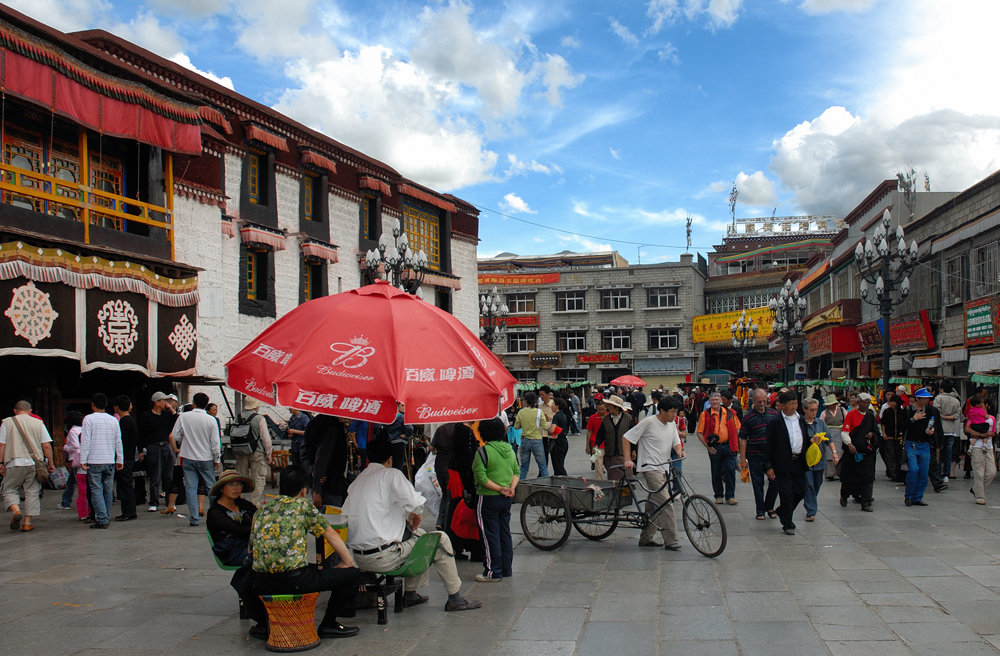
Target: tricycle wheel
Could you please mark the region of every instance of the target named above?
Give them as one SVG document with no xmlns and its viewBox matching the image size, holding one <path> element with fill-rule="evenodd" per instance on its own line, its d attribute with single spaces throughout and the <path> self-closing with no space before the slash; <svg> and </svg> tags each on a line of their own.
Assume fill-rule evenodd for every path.
<svg viewBox="0 0 1000 656">
<path fill-rule="evenodd" d="M 572 522 L 573 526 L 580 534 L 589 539 L 594 540 L 601 540 L 611 535 L 615 530 L 619 521 L 617 513 L 591 513 L 583 511 L 572 511 Z"/>
<path fill-rule="evenodd" d="M 685 531 L 692 545 L 702 554 L 708 557 L 715 557 L 722 553 L 727 543 L 727 537 L 725 523 L 712 502 L 704 496 L 698 495 L 691 495 L 684 501 L 683 510 L 683 522 Z"/>
<path fill-rule="evenodd" d="M 546 490 L 539 490 L 530 494 L 521 506 L 520 516 L 522 529 L 529 542 L 537 548 L 543 550 L 553 550 L 563 545 L 568 538 L 570 531 L 569 513 L 565 501 L 554 493 Z"/>
</svg>

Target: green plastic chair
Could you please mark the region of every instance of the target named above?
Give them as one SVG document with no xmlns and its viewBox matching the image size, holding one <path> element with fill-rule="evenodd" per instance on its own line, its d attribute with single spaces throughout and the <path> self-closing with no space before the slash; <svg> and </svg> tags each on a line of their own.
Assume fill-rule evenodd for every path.
<svg viewBox="0 0 1000 656">
<path fill-rule="evenodd" d="M 234 571 L 240 569 L 240 566 L 231 565 L 227 565 L 222 562 L 214 552 L 214 541 L 209 530 L 206 527 L 206 533 L 210 548 L 216 563 L 219 568 L 226 571 Z M 243 602 L 242 598 L 238 598 L 239 604 L 239 615 L 240 619 L 248 619 L 247 611 Z"/>
<path fill-rule="evenodd" d="M 365 586 L 366 591 L 373 591 L 377 593 L 378 625 L 388 624 L 386 599 L 389 594 L 394 594 L 394 612 L 398 613 L 403 611 L 404 578 L 418 576 L 427 571 L 433 561 L 441 539 L 441 532 L 429 532 L 420 536 L 404 563 L 396 569 L 386 572 L 376 573 L 376 583 Z"/>
</svg>

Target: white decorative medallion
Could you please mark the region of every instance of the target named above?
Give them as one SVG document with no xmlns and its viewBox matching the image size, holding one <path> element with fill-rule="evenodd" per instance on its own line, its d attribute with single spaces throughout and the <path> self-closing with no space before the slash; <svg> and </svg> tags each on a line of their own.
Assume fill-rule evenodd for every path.
<svg viewBox="0 0 1000 656">
<path fill-rule="evenodd" d="M 178 353 L 183 359 L 187 360 L 190 352 L 194 347 L 197 340 L 197 332 L 195 328 L 189 321 L 184 313 L 178 323 L 168 337 L 168 339 Z"/>
<path fill-rule="evenodd" d="M 109 352 L 120 356 L 130 353 L 133 349 L 138 338 L 136 327 L 138 320 L 133 308 L 127 301 L 116 300 L 106 302 L 97 315 L 99 324 L 98 333 L 102 340 L 104 346 Z"/>
<path fill-rule="evenodd" d="M 47 294 L 36 288 L 33 282 L 29 281 L 26 285 L 13 289 L 13 298 L 9 307 L 4 313 L 11 321 L 16 335 L 25 339 L 34 347 L 41 341 L 51 336 L 52 326 L 59 314 L 55 312 Z"/>
</svg>

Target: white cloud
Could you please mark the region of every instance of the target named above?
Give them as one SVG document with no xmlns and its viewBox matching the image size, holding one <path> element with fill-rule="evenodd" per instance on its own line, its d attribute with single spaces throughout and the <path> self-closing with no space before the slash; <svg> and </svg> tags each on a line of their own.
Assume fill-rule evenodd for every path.
<svg viewBox="0 0 1000 656">
<path fill-rule="evenodd" d="M 126 23 L 120 23 L 110 26 L 107 30 L 164 57 L 170 57 L 183 49 L 184 45 L 181 39 L 172 29 L 162 26 L 156 16 L 150 12 L 140 11 L 133 19 Z"/>
<path fill-rule="evenodd" d="M 571 71 L 569 65 L 562 56 L 549 54 L 541 67 L 543 71 L 543 78 L 546 89 L 545 96 L 551 107 L 562 107 L 562 100 L 560 92 L 561 88 L 570 89 L 579 86 L 585 79 L 585 75 L 574 75 Z"/>
<path fill-rule="evenodd" d="M 647 16 L 653 20 L 652 24 L 647 30 L 647 34 L 656 34 L 662 29 L 664 25 L 675 21 L 679 10 L 679 4 L 678 0 L 651 0 L 647 5 Z"/>
<path fill-rule="evenodd" d="M 578 48 L 582 45 L 580 41 L 576 36 L 569 35 L 562 37 L 560 42 L 561 46 L 565 48 Z"/>
<path fill-rule="evenodd" d="M 188 18 L 204 18 L 221 12 L 231 4 L 233 0 L 146 0 L 148 5 L 159 12 L 170 15 L 176 15 Z"/>
<path fill-rule="evenodd" d="M 606 218 L 601 214 L 591 211 L 587 202 L 572 200 L 571 203 L 573 213 L 588 218 L 602 221 Z"/>
<path fill-rule="evenodd" d="M 813 15 L 830 13 L 838 11 L 851 12 L 862 12 L 868 9 L 880 0 L 803 0 L 799 7 L 805 12 Z M 786 2 L 789 0 L 782 0 Z"/>
<path fill-rule="evenodd" d="M 616 160 L 620 160 L 621 158 L 621 151 L 619 150 L 614 149 L 613 147 L 609 147 L 610 154 L 612 158 Z"/>
<path fill-rule="evenodd" d="M 664 47 L 659 50 L 657 54 L 660 61 L 669 62 L 675 64 L 680 64 L 680 60 L 678 48 L 671 43 L 667 43 Z"/>
<path fill-rule="evenodd" d="M 650 0 L 647 4 L 647 17 L 653 21 L 650 27 L 646 30 L 646 34 L 657 34 L 665 25 L 674 23 L 682 17 L 694 22 L 703 16 L 707 19 L 707 27 L 712 30 L 731 27 L 736 21 L 742 8 L 743 0 Z"/>
<path fill-rule="evenodd" d="M 98 19 L 108 15 L 112 9 L 111 4 L 105 0 L 5 0 L 6 4 L 12 8 L 61 31 L 68 32 L 81 30 L 93 27 L 98 23 Z"/>
<path fill-rule="evenodd" d="M 296 88 L 286 90 L 275 108 L 391 165 L 408 177 L 440 190 L 450 190 L 490 179 L 498 155 L 486 148 L 483 136 L 461 115 L 441 111 L 460 96 L 458 84 L 434 77 L 412 63 L 401 61 L 389 49 L 379 46 L 365 46 L 357 53 L 345 53 L 342 57 L 317 64 L 301 61 L 288 67 L 285 72 L 296 82 Z"/>
<path fill-rule="evenodd" d="M 189 56 L 182 52 L 176 54 L 168 59 L 206 78 L 230 89 L 234 90 L 232 79 L 228 76 L 220 77 L 209 71 L 204 71 L 196 67 L 192 62 Z"/>
<path fill-rule="evenodd" d="M 526 202 L 514 193 L 509 193 L 505 195 L 500 207 L 507 211 L 518 213 L 537 214 L 537 211 L 532 210 Z"/>
<path fill-rule="evenodd" d="M 528 172 L 541 173 L 548 175 L 562 172 L 562 168 L 553 164 L 546 165 L 538 162 L 534 159 L 529 162 L 522 161 L 514 153 L 508 153 L 507 157 L 508 167 L 504 175 L 505 179 L 522 175 L 527 175 Z"/>
<path fill-rule="evenodd" d="M 318 0 L 284 0 L 278 3 L 271 0 L 241 0 L 238 12 L 233 15 L 238 31 L 237 44 L 248 54 L 262 60 L 281 58 L 302 58 L 312 61 L 320 61 L 337 57 L 338 52 L 330 34 L 327 10 L 321 7 Z"/>
<path fill-rule="evenodd" d="M 762 171 L 757 171 L 749 175 L 743 172 L 738 173 L 735 183 L 739 192 L 738 203 L 742 205 L 761 207 L 774 205 L 777 200 L 777 195 L 774 182 L 766 177 Z"/>
<path fill-rule="evenodd" d="M 639 41 L 638 37 L 634 34 L 625 26 L 613 17 L 609 17 L 609 24 L 613 32 L 625 42 L 630 45 L 634 46 L 638 45 Z"/>
</svg>

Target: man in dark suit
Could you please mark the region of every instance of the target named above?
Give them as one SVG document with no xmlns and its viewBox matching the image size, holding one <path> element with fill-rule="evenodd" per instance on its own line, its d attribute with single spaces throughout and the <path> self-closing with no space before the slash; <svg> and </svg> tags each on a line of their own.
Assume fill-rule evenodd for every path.
<svg viewBox="0 0 1000 656">
<path fill-rule="evenodd" d="M 808 430 L 803 418 L 797 412 L 798 403 L 796 393 L 789 391 L 781 393 L 778 398 L 778 406 L 780 417 L 770 422 L 767 428 L 766 455 L 766 473 L 769 479 L 774 481 L 778 488 L 780 506 L 776 511 L 781 522 L 783 531 L 789 535 L 794 535 L 795 527 L 793 520 L 793 512 L 805 496 L 807 467 L 805 459 L 806 450 L 809 445 Z M 812 441 L 819 441 L 815 436 Z"/>
</svg>

